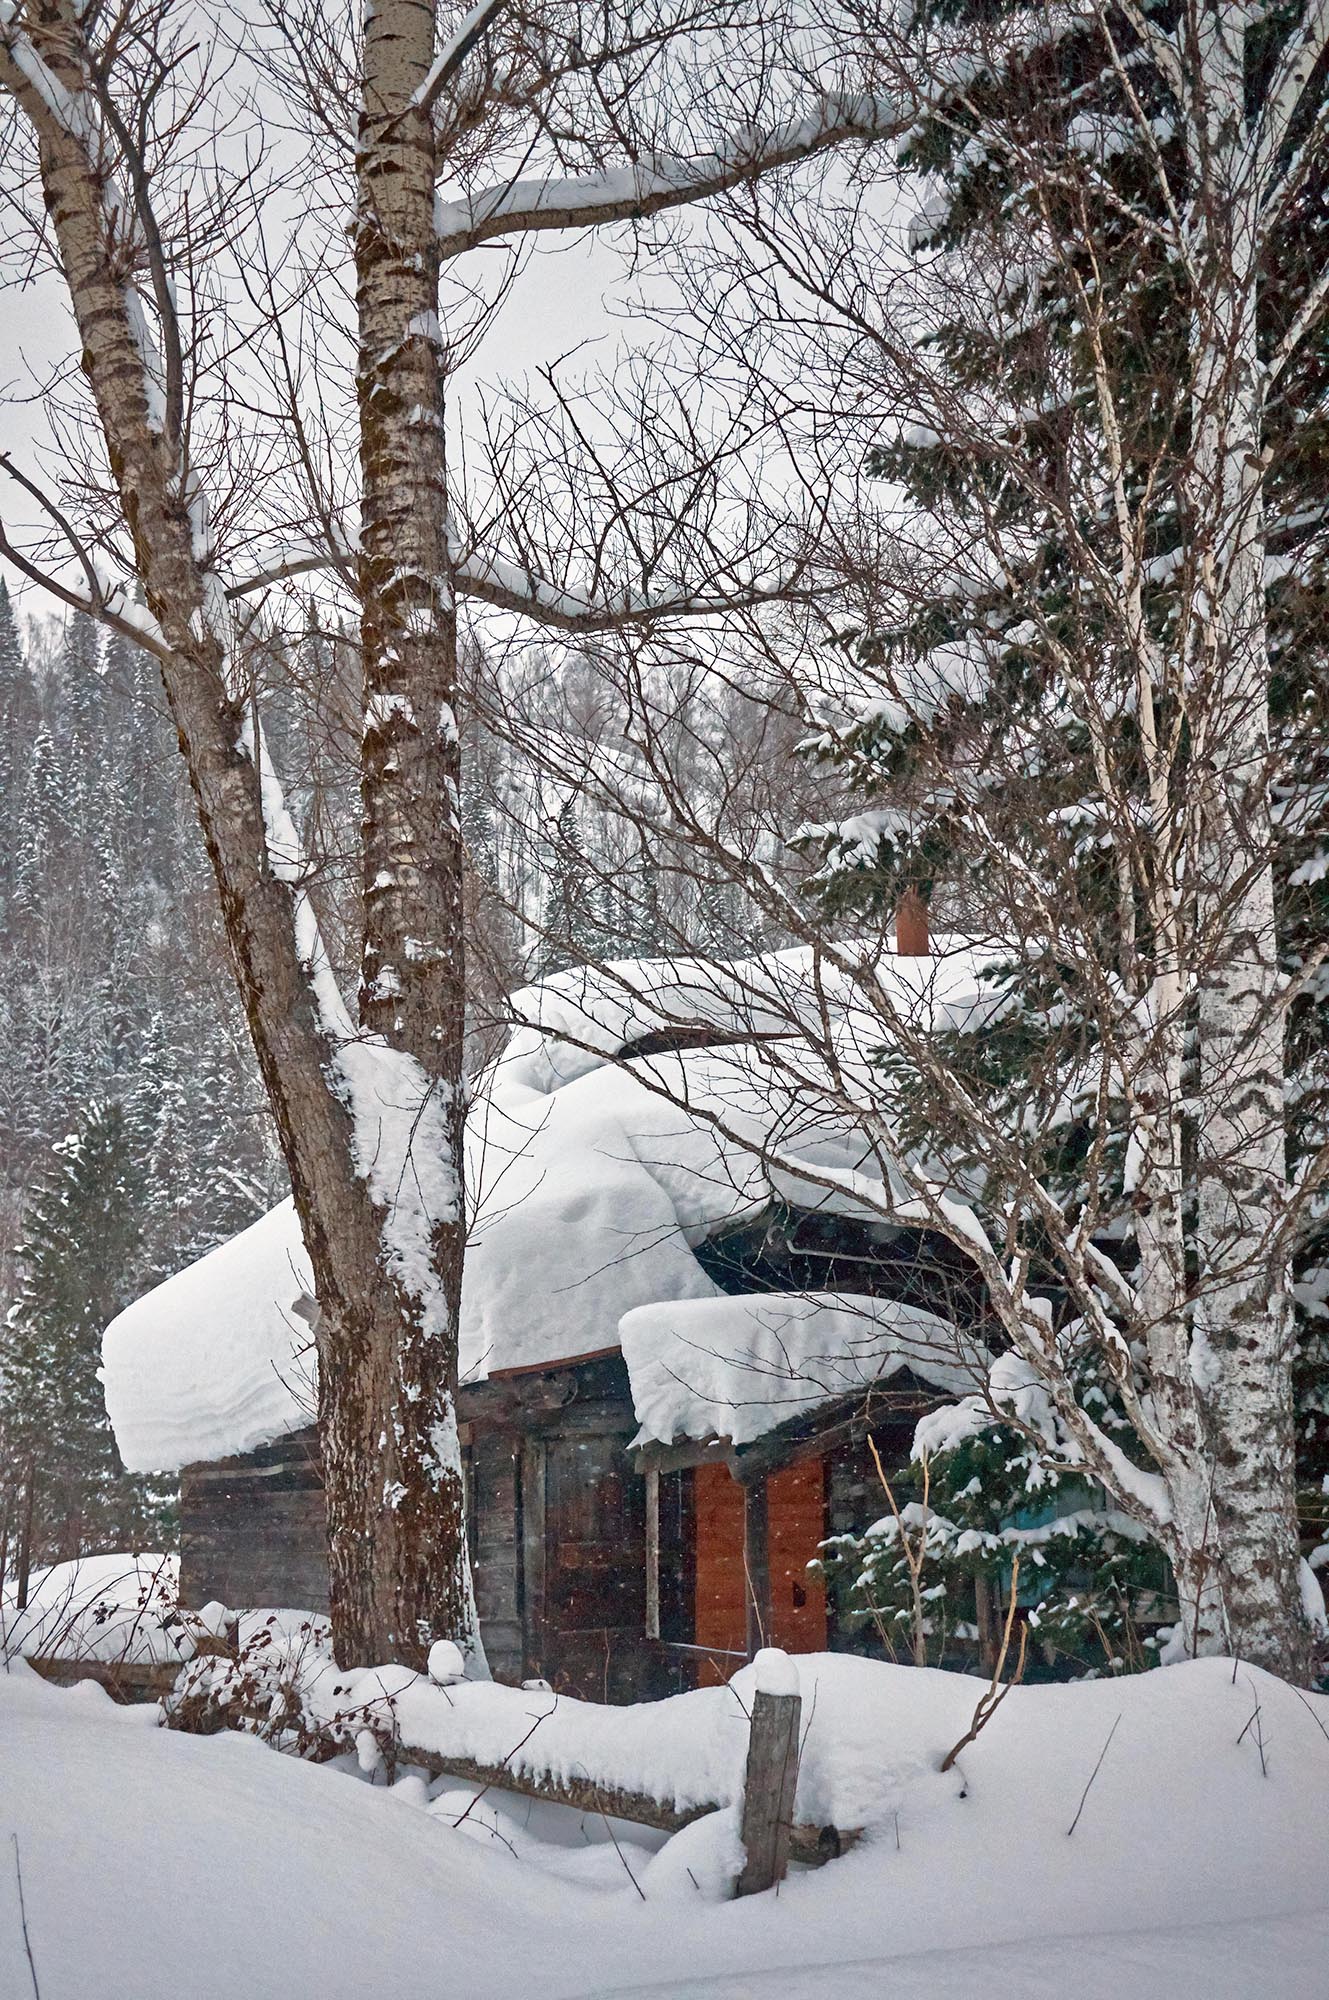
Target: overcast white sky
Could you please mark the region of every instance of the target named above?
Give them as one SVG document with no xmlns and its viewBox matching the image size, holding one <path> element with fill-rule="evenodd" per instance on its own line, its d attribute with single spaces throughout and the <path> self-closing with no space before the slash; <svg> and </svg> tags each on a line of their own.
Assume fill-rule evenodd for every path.
<svg viewBox="0 0 1329 2000">
<path fill-rule="evenodd" d="M 623 330 L 611 313 L 612 302 L 625 296 L 624 263 L 601 232 L 557 237 L 534 252 L 486 333 L 481 353 L 456 382 L 464 407 L 483 389 L 517 381 L 541 365 L 590 341 L 583 354 L 588 367 L 600 353 L 609 358 Z M 23 289 L 9 287 L 0 296 L 0 450 L 11 452 L 26 471 L 36 473 L 50 441 L 41 401 L 33 399 L 32 382 L 59 357 L 73 352 L 73 330 L 58 281 L 48 277 Z M 57 608 L 50 599 L 5 564 L 0 565 L 22 615 L 38 615 Z M 20 491 L 4 481 L 0 502 L 6 524 L 17 532 L 35 516 L 35 507 Z"/>
</svg>

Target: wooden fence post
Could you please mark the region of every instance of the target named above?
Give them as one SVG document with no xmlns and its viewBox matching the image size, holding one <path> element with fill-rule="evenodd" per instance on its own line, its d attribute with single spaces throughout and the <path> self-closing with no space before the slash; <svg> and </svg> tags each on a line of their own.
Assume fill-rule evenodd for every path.
<svg viewBox="0 0 1329 2000">
<path fill-rule="evenodd" d="M 793 1821 L 800 1748 L 801 1699 L 796 1666 L 781 1649 L 765 1648 L 756 1655 L 756 1673 L 741 1819 L 741 1836 L 746 1858 L 735 1889 L 738 1897 L 755 1894 L 773 1887 L 786 1875 Z"/>
</svg>

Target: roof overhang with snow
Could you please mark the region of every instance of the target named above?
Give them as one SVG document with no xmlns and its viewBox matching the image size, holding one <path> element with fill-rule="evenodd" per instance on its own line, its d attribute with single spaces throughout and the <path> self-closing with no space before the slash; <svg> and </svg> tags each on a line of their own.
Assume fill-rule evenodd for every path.
<svg viewBox="0 0 1329 2000">
<path fill-rule="evenodd" d="M 986 1377 L 986 1362 L 974 1339 L 929 1312 L 896 1300 L 859 1295 L 766 1293 L 644 1306 L 625 1313 L 619 1328 L 639 1428 L 636 1447 L 722 1440 L 739 1449 L 789 1422 L 822 1412 L 906 1373 L 936 1393 L 951 1397 L 972 1393 Z"/>
</svg>

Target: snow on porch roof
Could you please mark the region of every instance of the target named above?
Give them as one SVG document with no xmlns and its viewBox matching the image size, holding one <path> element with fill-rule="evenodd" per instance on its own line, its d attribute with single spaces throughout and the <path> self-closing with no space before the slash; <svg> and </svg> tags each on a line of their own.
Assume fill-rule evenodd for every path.
<svg viewBox="0 0 1329 2000">
<path fill-rule="evenodd" d="M 461 1368 L 467 1381 L 616 1348 L 623 1314 L 664 1301 L 719 1301 L 719 1293 L 692 1253 L 693 1245 L 781 1197 L 799 1206 L 863 1212 L 852 1188 L 880 1177 L 860 1130 L 818 1105 L 815 1071 L 804 1064 L 804 1084 L 775 1073 L 761 1041 L 671 1050 L 614 1063 L 621 1050 L 707 1025 L 721 1037 L 788 1032 L 792 1010 L 817 1003 L 808 954 L 797 950 L 727 967 L 686 961 L 625 962 L 594 974 L 563 974 L 513 997 L 517 1026 L 477 1098 L 467 1128 L 467 1179 L 471 1216 L 462 1309 Z M 131 1470 L 171 1471 L 186 1463 L 246 1452 L 313 1419 L 312 1274 L 290 1201 L 130 1306 L 106 1330 L 102 1354 L 106 1401 L 122 1457 Z M 882 960 L 882 975 L 925 1017 L 973 1004 L 982 954 L 941 939 L 931 960 Z M 777 1136 L 783 1157 L 838 1182 L 832 1187 L 763 1165 L 761 1151 Z M 843 1005 L 837 1023 L 855 1048 L 863 1037 Z M 733 1136 L 720 1136 L 711 1116 L 721 1116 Z"/>
<path fill-rule="evenodd" d="M 892 1300 L 854 1295 L 767 1293 L 653 1304 L 627 1312 L 620 1323 L 620 1336 L 640 1428 L 635 1444 L 725 1439 L 737 1447 L 748 1444 L 789 1420 L 865 1391 L 906 1370 L 946 1396 L 970 1394 L 987 1375 L 974 1341 L 927 1311 Z"/>
</svg>

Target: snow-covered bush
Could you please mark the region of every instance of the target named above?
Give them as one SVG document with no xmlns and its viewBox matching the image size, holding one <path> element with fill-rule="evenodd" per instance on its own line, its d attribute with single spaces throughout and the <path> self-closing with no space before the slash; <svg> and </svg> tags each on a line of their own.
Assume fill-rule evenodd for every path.
<svg viewBox="0 0 1329 2000">
<path fill-rule="evenodd" d="M 171 1695 L 163 1702 L 163 1718 L 169 1727 L 193 1734 L 212 1734 L 230 1727 L 303 1756 L 326 1755 L 326 1732 L 310 1714 L 306 1696 L 311 1679 L 331 1664 L 328 1620 L 312 1616 L 293 1617 L 273 1611 L 240 1621 L 233 1646 L 200 1652 L 182 1672 Z"/>
<path fill-rule="evenodd" d="M 962 1666 L 975 1657 L 988 1669 L 996 1658 L 1017 1556 L 1016 1607 L 1029 1628 L 1028 1678 L 1132 1672 L 1156 1663 L 1153 1629 L 1172 1611 L 1167 1563 L 1136 1522 L 1108 1506 L 1100 1489 L 1071 1471 L 1051 1470 L 1038 1428 L 995 1418 L 985 1399 L 975 1396 L 922 1420 L 910 1465 L 885 1473 L 892 1507 L 861 1533 L 837 1535 L 823 1544 L 822 1569 L 847 1623 L 874 1634 L 888 1655 Z M 1105 1428 L 1116 1427 L 1104 1400 L 1099 1412 Z"/>
</svg>

